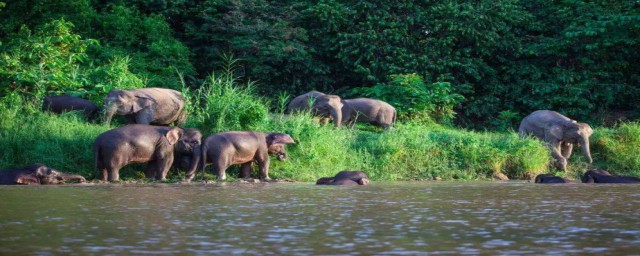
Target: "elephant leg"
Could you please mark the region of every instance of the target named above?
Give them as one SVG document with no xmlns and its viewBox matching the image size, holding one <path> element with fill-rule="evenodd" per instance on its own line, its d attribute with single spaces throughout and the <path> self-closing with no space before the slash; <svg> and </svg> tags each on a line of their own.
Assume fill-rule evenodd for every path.
<svg viewBox="0 0 640 256">
<path fill-rule="evenodd" d="M 161 181 L 165 180 L 170 168 L 173 163 L 174 158 L 173 154 L 168 154 L 162 159 L 158 160 L 156 171 L 156 180 L 161 180 Z"/>
<path fill-rule="evenodd" d="M 144 109 L 135 114 L 135 123 L 140 124 L 150 124 L 153 119 L 153 113 L 150 112 L 152 111 L 148 109 Z"/>
<path fill-rule="evenodd" d="M 154 162 L 149 162 L 146 167 L 145 170 L 145 176 L 147 179 L 151 179 L 155 177 L 156 175 L 156 171 L 158 167 L 157 168 L 157 164 L 154 160 Z"/>
<path fill-rule="evenodd" d="M 264 180 L 271 180 L 271 179 L 268 174 L 269 168 L 269 159 L 268 157 L 264 160 L 259 162 L 258 161 L 260 178 Z"/>
<path fill-rule="evenodd" d="M 108 170 L 108 180 L 111 181 L 118 181 L 119 179 L 119 169 L 121 168 L 112 167 L 111 168 L 107 168 Z"/>
<path fill-rule="evenodd" d="M 551 152 L 552 157 L 556 160 L 556 167 L 564 171 L 565 170 L 566 170 L 567 163 L 567 159 L 563 157 L 559 149 L 560 145 L 553 145 L 555 146 L 550 146 Z"/>
<path fill-rule="evenodd" d="M 216 173 L 218 179 L 221 180 L 225 180 L 226 178 L 226 169 L 227 169 L 229 165 L 225 162 L 227 161 L 221 157 L 217 159 L 216 158 L 212 158 L 214 162 L 213 163 L 212 165 L 214 170 L 214 173 Z"/>
<path fill-rule="evenodd" d="M 242 177 L 245 178 L 250 178 L 251 176 L 251 174 L 253 162 L 249 162 L 242 164 L 241 169 L 242 167 Z"/>
<path fill-rule="evenodd" d="M 125 118 L 125 123 L 128 124 L 134 124 L 136 123 L 135 116 L 134 114 L 129 114 L 131 115 L 125 115 L 124 120 Z"/>
<path fill-rule="evenodd" d="M 565 142 L 561 144 L 561 149 L 562 155 L 564 158 L 568 160 L 570 157 L 572 153 L 573 147 L 573 145 L 574 144 Z"/>
<path fill-rule="evenodd" d="M 108 172 L 106 168 L 103 168 L 100 170 L 101 174 L 100 179 L 104 181 L 106 181 L 108 178 Z"/>
</svg>

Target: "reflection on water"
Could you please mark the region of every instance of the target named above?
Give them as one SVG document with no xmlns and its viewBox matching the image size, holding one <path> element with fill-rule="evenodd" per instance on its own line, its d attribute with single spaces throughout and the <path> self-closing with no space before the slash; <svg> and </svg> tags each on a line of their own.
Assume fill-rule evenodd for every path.
<svg viewBox="0 0 640 256">
<path fill-rule="evenodd" d="M 152 185 L 142 186 L 125 185 L 49 186 L 0 186 L 0 254 L 162 254 L 337 254 L 406 254 L 411 255 L 428 253 L 447 254 L 582 254 L 588 253 L 629 254 L 638 253 L 640 248 L 640 190 L 638 185 L 614 185 L 568 184 L 546 185 L 529 183 L 457 182 L 405 182 L 401 183 L 375 183 L 369 186 L 356 187 L 315 186 L 310 183 L 278 184 Z"/>
</svg>

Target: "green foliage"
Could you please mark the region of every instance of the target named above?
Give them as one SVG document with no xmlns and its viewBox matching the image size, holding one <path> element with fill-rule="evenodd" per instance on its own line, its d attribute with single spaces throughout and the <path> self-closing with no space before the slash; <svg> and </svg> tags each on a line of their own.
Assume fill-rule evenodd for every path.
<svg viewBox="0 0 640 256">
<path fill-rule="evenodd" d="M 594 161 L 600 160 L 604 162 L 600 165 L 614 174 L 621 175 L 625 175 L 640 176 L 640 123 L 635 122 L 621 124 L 614 129 L 597 129 L 591 139 L 592 145 L 592 154 L 595 155 Z"/>
<path fill-rule="evenodd" d="M 448 123 L 453 120 L 455 113 L 452 108 L 465 98 L 459 94 L 452 92 L 450 83 L 444 82 L 439 82 L 426 84 L 420 76 L 415 74 L 391 75 L 387 84 L 378 84 L 372 87 L 359 87 L 352 90 L 353 95 L 361 95 L 386 101 L 396 108 L 401 119 L 416 121 L 421 121 L 433 119 L 438 122 L 443 123 Z"/>
</svg>

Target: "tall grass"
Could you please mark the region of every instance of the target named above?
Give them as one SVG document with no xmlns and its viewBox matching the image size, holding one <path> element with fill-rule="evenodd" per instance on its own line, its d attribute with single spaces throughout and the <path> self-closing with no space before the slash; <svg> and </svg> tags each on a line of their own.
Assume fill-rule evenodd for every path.
<svg viewBox="0 0 640 256">
<path fill-rule="evenodd" d="M 432 124 L 399 123 L 389 131 L 371 129 L 366 125 L 358 125 L 356 129 L 343 128 L 337 129 L 330 125 L 321 126 L 313 121 L 310 113 L 283 115 L 284 96 L 277 101 L 276 113 L 270 113 L 268 101 L 254 94 L 250 83 L 241 85 L 231 76 L 211 76 L 199 90 L 184 89 L 189 108 L 189 119 L 186 126 L 200 129 L 205 136 L 218 132 L 232 130 L 276 131 L 290 134 L 297 143 L 287 146 L 290 156 L 287 162 L 271 161 L 270 176 L 274 178 L 285 178 L 303 181 L 313 181 L 320 177 L 331 176 L 343 169 L 362 170 L 368 173 L 372 180 L 399 180 L 440 178 L 469 180 L 478 179 L 489 179 L 496 173 L 505 173 L 509 178 L 528 179 L 538 174 L 550 171 L 550 154 L 540 141 L 520 138 L 513 132 L 499 133 L 470 131 Z M 37 161 L 64 171 L 91 177 L 93 170 L 92 142 L 99 134 L 112 128 L 101 124 L 89 124 L 78 113 L 69 113 L 58 116 L 38 111 L 40 102 L 29 102 L 14 93 L 0 99 L 0 168 L 26 165 Z M 592 140 L 594 159 L 598 165 L 614 168 L 621 174 L 631 174 L 639 176 L 640 164 L 640 123 L 629 123 L 613 129 L 597 129 Z M 570 162 L 570 169 L 578 173 L 586 168 L 579 153 L 575 153 Z M 123 171 L 123 178 L 137 178 L 142 176 L 141 165 L 134 166 Z"/>
</svg>

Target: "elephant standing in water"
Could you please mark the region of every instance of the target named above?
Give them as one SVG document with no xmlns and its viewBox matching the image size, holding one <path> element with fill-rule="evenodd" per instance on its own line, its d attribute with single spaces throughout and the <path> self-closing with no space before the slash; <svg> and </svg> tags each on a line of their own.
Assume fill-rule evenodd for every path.
<svg viewBox="0 0 640 256">
<path fill-rule="evenodd" d="M 321 118 L 320 123 L 325 126 L 328 123 L 329 119 L 333 119 L 334 125 L 336 128 L 340 127 L 342 120 L 342 110 L 343 105 L 339 96 L 333 95 L 327 95 L 321 92 L 315 91 L 311 91 L 293 99 L 289 104 L 287 108 L 287 113 L 292 113 L 296 111 L 307 110 L 311 110 L 312 114 Z M 312 101 L 311 105 L 308 104 Z"/>
<path fill-rule="evenodd" d="M 592 127 L 585 123 L 579 123 L 564 116 L 558 112 L 547 110 L 539 110 L 532 113 L 523 119 L 519 127 L 519 135 L 522 137 L 533 136 L 544 141 L 551 151 L 551 155 L 556 161 L 556 167 L 566 171 L 567 161 L 571 155 L 574 144 L 579 144 L 588 163 L 592 164 L 592 158 L 590 153 L 589 138 L 593 133 Z"/>
<path fill-rule="evenodd" d="M 42 112 L 49 111 L 59 114 L 63 112 L 72 111 L 82 111 L 86 118 L 90 121 L 93 121 L 100 116 L 99 115 L 100 109 L 94 104 L 88 100 L 76 97 L 68 96 L 60 95 L 62 96 L 48 96 L 44 97 L 42 107 Z"/>
<path fill-rule="evenodd" d="M 286 161 L 287 155 L 285 145 L 295 142 L 289 135 L 282 133 L 270 133 L 239 131 L 232 131 L 214 134 L 206 138 L 202 145 L 201 170 L 208 164 L 212 164 L 215 173 L 220 180 L 226 179 L 226 170 L 230 165 L 242 164 L 242 174 L 243 178 L 249 178 L 252 170 L 253 161 L 257 163 L 259 168 L 260 178 L 264 180 L 270 180 L 268 173 L 270 160 L 268 155 L 275 155 L 279 161 Z"/>
<path fill-rule="evenodd" d="M 343 123 L 347 124 L 348 126 L 353 127 L 356 121 L 363 122 L 367 122 L 385 129 L 389 128 L 396 122 L 396 109 L 386 102 L 374 99 L 364 98 L 357 98 L 355 99 L 346 99 L 342 101 L 343 105 L 342 112 Z"/>
<path fill-rule="evenodd" d="M 344 185 L 349 186 L 366 185 L 370 184 L 366 174 L 361 171 L 351 171 L 343 170 L 337 174 L 333 177 L 324 177 L 317 180 L 316 185 Z"/>
<path fill-rule="evenodd" d="M 640 178 L 635 177 L 623 176 L 617 176 L 611 175 L 608 171 L 602 170 L 589 170 L 582 176 L 582 182 L 585 183 L 640 183 Z"/>
<path fill-rule="evenodd" d="M 186 133 L 183 129 L 176 127 L 153 126 L 138 124 L 133 124 L 110 130 L 98 136 L 95 140 L 93 145 L 94 155 L 94 166 L 96 170 L 96 175 L 103 180 L 115 181 L 119 179 L 119 171 L 122 167 L 131 163 L 148 163 L 145 173 L 146 177 L 150 178 L 154 177 L 158 180 L 165 180 L 167 174 L 174 160 L 174 154 L 175 150 L 188 152 L 190 150 L 195 152 L 199 144 L 199 139 L 196 135 L 200 133 Z M 194 157 L 194 162 L 191 169 L 187 175 L 192 177 L 195 171 L 200 157 Z"/>
<path fill-rule="evenodd" d="M 33 164 L 22 168 L 14 169 L 0 170 L 0 185 L 33 184 L 40 184 L 44 185 L 53 184 L 62 184 L 68 181 L 80 182 L 81 183 L 86 182 L 85 178 L 79 175 L 73 175 L 60 172 L 59 171 L 41 164 Z"/>
<path fill-rule="evenodd" d="M 174 122 L 176 126 L 182 126 L 186 120 L 186 116 L 184 99 L 180 92 L 174 90 L 161 88 L 141 88 L 143 89 L 121 90 L 111 90 L 104 100 L 105 121 L 108 125 L 114 115 L 124 115 L 127 124 L 147 124 L 168 125 Z"/>
</svg>

